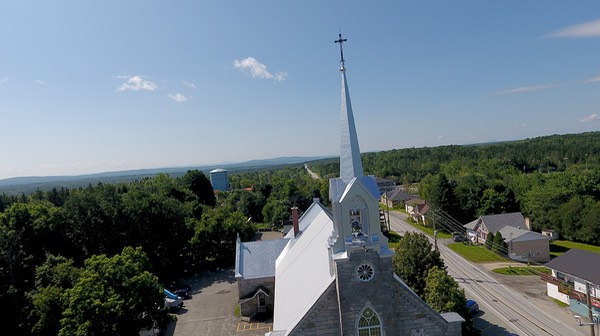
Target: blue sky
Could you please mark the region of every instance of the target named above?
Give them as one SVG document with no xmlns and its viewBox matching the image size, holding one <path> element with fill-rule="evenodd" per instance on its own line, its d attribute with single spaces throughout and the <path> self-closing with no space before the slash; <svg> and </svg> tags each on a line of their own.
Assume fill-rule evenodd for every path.
<svg viewBox="0 0 600 336">
<path fill-rule="evenodd" d="M 0 9 L 0 179 L 18 176 L 74 175 L 118 170 L 212 164 L 288 156 L 331 156 L 339 154 L 340 75 L 338 46 L 334 42 L 340 29 L 348 41 L 344 46 L 348 79 L 362 152 L 401 148 L 476 143 L 598 130 L 600 119 L 600 2 L 548 1 L 218 1 L 64 1 L 2 1 Z"/>
</svg>

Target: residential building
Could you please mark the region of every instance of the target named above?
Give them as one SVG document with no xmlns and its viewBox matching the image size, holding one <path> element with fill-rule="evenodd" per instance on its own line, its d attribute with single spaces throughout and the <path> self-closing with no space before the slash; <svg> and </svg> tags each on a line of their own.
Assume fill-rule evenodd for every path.
<svg viewBox="0 0 600 336">
<path fill-rule="evenodd" d="M 405 202 L 405 210 L 411 217 L 414 221 L 420 224 L 425 225 L 425 216 L 430 209 L 431 209 L 431 205 L 426 202 L 427 201 L 415 197 Z"/>
<path fill-rule="evenodd" d="M 464 226 L 467 232 L 467 236 L 472 243 L 484 244 L 488 236 L 500 232 L 508 249 L 508 255 L 511 259 L 523 262 L 531 261 L 544 262 L 550 260 L 549 237 L 533 231 L 531 231 L 531 225 L 529 219 L 524 217 L 519 211 L 514 213 L 500 214 L 482 216 Z"/>
<path fill-rule="evenodd" d="M 573 248 L 544 265 L 552 270 L 552 274 L 542 274 L 541 279 L 547 282 L 547 295 L 569 305 L 569 309 L 578 315 L 585 317 L 589 317 L 589 311 L 587 303 L 589 293 L 592 310 L 596 322 L 600 323 L 600 254 L 583 250 Z"/>
<path fill-rule="evenodd" d="M 507 225 L 499 230 L 508 248 L 508 255 L 511 259 L 523 262 L 533 261 L 540 262 L 545 262 L 550 260 L 549 241 L 549 237 L 536 232 L 522 229 Z"/>
<path fill-rule="evenodd" d="M 488 234 L 494 234 L 506 226 L 522 229 L 531 230 L 530 221 L 523 216 L 520 212 L 513 212 L 515 213 L 497 214 L 482 216 L 475 220 L 463 226 L 467 229 L 467 236 L 475 243 L 483 244 L 486 240 Z"/>
</svg>

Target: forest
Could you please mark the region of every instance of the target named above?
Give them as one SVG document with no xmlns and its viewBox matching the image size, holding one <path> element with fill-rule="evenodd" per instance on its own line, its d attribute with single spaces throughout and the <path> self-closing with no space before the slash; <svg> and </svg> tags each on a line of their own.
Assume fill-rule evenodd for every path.
<svg viewBox="0 0 600 336">
<path fill-rule="evenodd" d="M 362 154 L 365 173 L 392 180 L 398 184 L 418 186 L 420 196 L 436 207 L 443 210 L 464 225 L 482 215 L 519 211 L 531 219 L 534 230 L 551 229 L 558 231 L 563 239 L 600 245 L 600 131 L 579 134 L 555 135 L 517 141 L 465 146 L 445 146 L 429 148 L 410 148 Z M 323 160 L 311 164 L 311 169 L 321 176 L 329 177 L 336 176 L 339 170 L 337 160 Z"/>
<path fill-rule="evenodd" d="M 210 182 L 203 173 L 196 170 L 176 178 L 163 174 L 133 182 L 113 184 L 98 184 L 76 189 L 61 188 L 18 195 L 0 194 L 0 321 L 4 330 L 13 335 L 136 335 L 139 330 L 166 322 L 168 316 L 163 308 L 162 287 L 173 280 L 191 273 L 217 267 L 230 267 L 234 264 L 235 242 L 238 235 L 244 241 L 251 240 L 259 223 L 278 223 L 289 218 L 289 208 L 294 204 L 304 209 L 325 189 L 326 182 L 312 180 L 299 167 L 272 171 L 260 171 L 232 177 L 232 183 L 239 189 L 215 195 Z"/>
<path fill-rule="evenodd" d="M 61 187 L 19 195 L 0 194 L 0 304 L 3 308 L 0 320 L 5 331 L 12 335 L 133 335 L 142 328 L 167 322 L 169 316 L 163 308 L 161 288 L 174 279 L 203 270 L 234 265 L 235 239 L 250 240 L 258 229 L 270 229 L 289 219 L 290 207 L 298 206 L 302 212 L 317 198 L 328 207 L 328 178 L 339 175 L 339 160 L 331 159 L 308 162 L 312 171 L 320 175 L 320 179 L 312 179 L 300 164 L 230 174 L 231 191 L 214 194 L 207 176 L 196 169 L 177 177 L 161 174 L 131 182 L 101 183 L 75 188 Z M 417 186 L 422 197 L 464 224 L 484 214 L 518 211 L 531 218 L 534 229 L 553 228 L 565 239 L 600 245 L 600 132 L 574 135 L 557 135 L 511 142 L 465 146 L 399 149 L 362 155 L 365 173 L 393 180 L 398 184 Z M 102 321 L 116 321 L 108 325 Z"/>
</svg>

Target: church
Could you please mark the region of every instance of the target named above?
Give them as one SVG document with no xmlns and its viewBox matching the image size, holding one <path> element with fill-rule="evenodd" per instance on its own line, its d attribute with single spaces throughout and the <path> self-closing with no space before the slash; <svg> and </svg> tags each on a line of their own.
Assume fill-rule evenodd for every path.
<svg viewBox="0 0 600 336">
<path fill-rule="evenodd" d="M 341 101 L 341 132 L 340 177 L 329 180 L 329 195 L 332 206 L 331 210 L 322 205 L 318 199 L 298 218 L 297 208 L 292 210 L 293 227 L 284 238 L 273 241 L 236 242 L 236 270 L 242 315 L 268 311 L 273 313 L 273 330 L 265 336 L 345 335 L 370 336 L 386 335 L 391 336 L 460 335 L 463 319 L 455 312 L 439 314 L 431 308 L 420 298 L 394 273 L 392 262 L 394 252 L 388 246 L 388 241 L 381 231 L 379 212 L 379 193 L 375 177 L 364 175 L 348 87 L 342 44 L 347 41 L 340 36 L 335 42 L 340 45 Z"/>
</svg>

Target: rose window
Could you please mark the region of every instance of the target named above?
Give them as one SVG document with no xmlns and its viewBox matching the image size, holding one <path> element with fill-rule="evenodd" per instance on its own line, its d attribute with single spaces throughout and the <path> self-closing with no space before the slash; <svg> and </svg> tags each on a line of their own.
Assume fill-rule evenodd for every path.
<svg viewBox="0 0 600 336">
<path fill-rule="evenodd" d="M 356 271 L 356 275 L 358 279 L 365 282 L 370 280 L 373 278 L 374 274 L 374 270 L 372 266 L 367 264 L 363 264 L 358 267 Z"/>
</svg>

